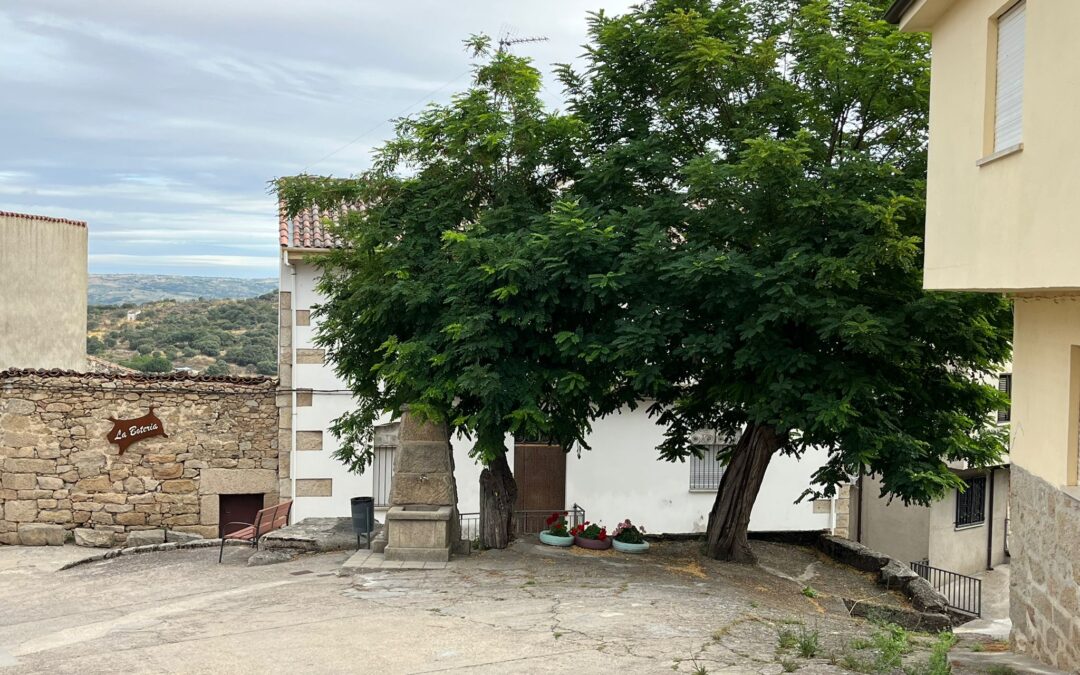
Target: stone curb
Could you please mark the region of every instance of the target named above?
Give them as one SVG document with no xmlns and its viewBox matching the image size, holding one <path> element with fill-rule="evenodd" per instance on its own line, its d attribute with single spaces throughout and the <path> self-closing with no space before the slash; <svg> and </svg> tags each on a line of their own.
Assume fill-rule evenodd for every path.
<svg viewBox="0 0 1080 675">
<path fill-rule="evenodd" d="M 906 596 L 914 607 L 910 621 L 918 625 L 937 626 L 942 624 L 943 618 L 951 627 L 957 620 L 947 609 L 947 598 L 931 586 L 929 582 L 909 569 L 907 564 L 853 541 L 833 535 L 823 534 L 817 538 L 816 547 L 831 558 L 859 570 L 877 574 L 877 584 L 886 588 L 898 590 Z M 864 612 L 873 609 L 868 607 Z"/>
<path fill-rule="evenodd" d="M 85 564 L 118 557 L 146 553 L 216 547 L 221 545 L 221 539 L 208 539 L 179 543 L 174 542 L 146 545 L 134 547 L 112 549 L 102 553 L 89 556 L 69 563 L 61 567 L 57 571 L 62 571 Z M 226 546 L 246 546 L 251 547 L 249 543 L 237 540 L 226 540 Z"/>
</svg>

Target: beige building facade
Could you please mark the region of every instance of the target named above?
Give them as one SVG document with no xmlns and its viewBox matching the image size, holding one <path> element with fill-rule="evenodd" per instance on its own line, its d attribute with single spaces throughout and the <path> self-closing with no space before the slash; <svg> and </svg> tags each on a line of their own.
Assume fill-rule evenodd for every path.
<svg viewBox="0 0 1080 675">
<path fill-rule="evenodd" d="M 87 231 L 86 222 L 0 211 L 0 337 L 0 370 L 11 368 L 34 368 L 80 370 L 86 369 L 87 265 Z"/>
<path fill-rule="evenodd" d="M 1011 611 L 1014 646 L 1069 672 L 1080 670 L 1080 490 L 1077 472 L 1080 411 L 1080 267 L 1075 261 L 1080 245 L 1080 191 L 1074 186 L 1080 174 L 1080 138 L 1073 131 L 1080 120 L 1080 63 L 1075 27 L 1080 24 L 1080 2 L 1053 0 L 897 0 L 886 15 L 904 30 L 930 32 L 933 52 L 927 200 L 925 286 L 930 289 L 1005 292 L 1015 299 L 1015 317 L 1011 449 L 1012 588 Z"/>
</svg>

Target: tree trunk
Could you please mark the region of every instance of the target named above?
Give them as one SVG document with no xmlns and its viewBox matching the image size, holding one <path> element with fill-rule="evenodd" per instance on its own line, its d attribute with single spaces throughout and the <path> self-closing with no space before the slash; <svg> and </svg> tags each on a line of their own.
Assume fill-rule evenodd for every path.
<svg viewBox="0 0 1080 675">
<path fill-rule="evenodd" d="M 723 475 L 709 519 L 706 554 L 713 559 L 753 564 L 756 559 L 748 544 L 747 533 L 751 512 L 771 458 L 781 444 L 781 439 L 771 426 L 750 424 L 744 431 L 737 444 L 730 461 Z"/>
<path fill-rule="evenodd" d="M 503 549 L 509 545 L 513 533 L 512 524 L 514 507 L 517 495 L 517 485 L 504 453 L 486 466 L 480 476 L 480 542 L 483 548 Z"/>
</svg>

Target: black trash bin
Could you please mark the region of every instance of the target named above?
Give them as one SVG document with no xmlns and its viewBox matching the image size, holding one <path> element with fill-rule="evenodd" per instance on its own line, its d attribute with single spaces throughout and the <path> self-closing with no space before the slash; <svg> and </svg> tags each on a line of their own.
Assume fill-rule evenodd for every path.
<svg viewBox="0 0 1080 675">
<path fill-rule="evenodd" d="M 367 543 L 367 548 L 371 549 L 371 533 L 374 528 L 375 523 L 374 510 L 374 501 L 373 497 L 361 497 L 351 498 L 351 510 L 352 524 L 357 537 L 357 547 L 359 550 L 360 544 L 360 538 L 363 534 Z"/>
</svg>

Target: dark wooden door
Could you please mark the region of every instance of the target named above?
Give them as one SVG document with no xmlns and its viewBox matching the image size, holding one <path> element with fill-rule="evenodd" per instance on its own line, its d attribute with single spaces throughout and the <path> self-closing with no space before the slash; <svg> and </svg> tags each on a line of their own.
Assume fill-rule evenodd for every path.
<svg viewBox="0 0 1080 675">
<path fill-rule="evenodd" d="M 219 532 L 222 536 L 243 528 L 243 525 L 232 525 L 226 526 L 227 523 L 235 522 L 253 524 L 258 511 L 263 508 L 264 494 L 237 494 L 233 495 L 219 495 Z"/>
<path fill-rule="evenodd" d="M 566 455 L 561 446 L 536 443 L 518 443 L 514 447 L 514 474 L 518 490 L 518 495 L 515 510 L 531 512 L 517 518 L 515 525 L 518 533 L 535 533 L 545 528 L 545 518 L 553 512 L 565 510 Z"/>
</svg>

